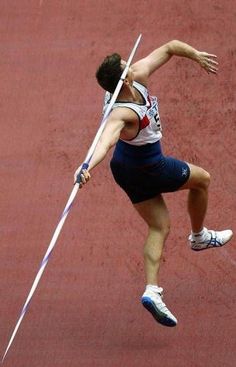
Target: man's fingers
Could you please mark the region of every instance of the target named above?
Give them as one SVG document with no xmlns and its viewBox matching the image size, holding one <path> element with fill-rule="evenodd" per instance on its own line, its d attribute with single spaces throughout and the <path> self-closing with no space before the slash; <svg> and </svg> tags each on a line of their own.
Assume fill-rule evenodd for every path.
<svg viewBox="0 0 236 367">
<path fill-rule="evenodd" d="M 217 74 L 218 68 L 218 62 L 208 57 L 211 56 L 207 54 L 207 56 L 203 55 L 204 56 L 201 62 L 200 63 L 203 68 L 209 73 L 210 72 L 216 74 Z"/>
<path fill-rule="evenodd" d="M 212 73 L 217 74 L 217 70 L 215 69 L 209 68 L 209 71 Z"/>
<path fill-rule="evenodd" d="M 88 181 L 89 181 L 90 177 L 90 175 L 88 171 L 87 170 L 83 170 L 82 173 L 81 177 L 82 175 L 84 179 L 83 183 L 84 181 L 84 183 Z"/>
<path fill-rule="evenodd" d="M 218 67 L 217 56 L 213 54 L 210 54 L 206 52 L 200 52 L 199 57 L 200 55 L 200 59 L 199 62 L 202 67 L 208 72 L 210 72 L 216 74 L 218 70 Z"/>
<path fill-rule="evenodd" d="M 209 67 L 204 67 L 205 71 L 209 74 L 210 73 L 217 74 L 218 69 L 213 68 Z"/>
<path fill-rule="evenodd" d="M 214 62 L 211 60 L 209 60 L 207 64 L 209 68 L 210 68 L 216 71 L 218 70 L 218 63 Z"/>
<path fill-rule="evenodd" d="M 81 187 L 88 182 L 91 176 L 90 175 L 88 171 L 86 170 L 82 170 L 82 172 L 80 176 L 80 187 Z"/>
<path fill-rule="evenodd" d="M 218 65 L 218 62 L 212 59 L 208 59 L 208 62 L 214 65 Z"/>
<path fill-rule="evenodd" d="M 218 69 L 218 64 L 217 64 L 210 62 L 208 64 L 208 70 L 212 72 L 217 73 Z"/>
<path fill-rule="evenodd" d="M 211 59 L 217 59 L 217 56 L 213 54 L 206 54 L 207 57 Z"/>
<path fill-rule="evenodd" d="M 214 58 L 212 59 L 217 59 L 217 55 L 206 53 L 208 52 L 200 52 L 201 55 L 205 57 Z"/>
</svg>

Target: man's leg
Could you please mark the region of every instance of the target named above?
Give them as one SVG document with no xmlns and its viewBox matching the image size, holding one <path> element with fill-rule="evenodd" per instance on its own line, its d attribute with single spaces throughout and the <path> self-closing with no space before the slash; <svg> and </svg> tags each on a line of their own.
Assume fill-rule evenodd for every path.
<svg viewBox="0 0 236 367">
<path fill-rule="evenodd" d="M 188 180 L 180 189 L 181 190 L 185 189 L 189 189 L 188 202 L 188 210 L 190 217 L 192 229 L 193 232 L 200 232 L 203 228 L 204 221 L 207 209 L 208 199 L 208 187 L 210 183 L 210 175 L 208 172 L 201 168 L 191 164 L 188 164 L 190 168 L 190 176 Z"/>
<path fill-rule="evenodd" d="M 158 277 L 163 248 L 164 244 L 169 232 L 170 224 L 168 211 L 164 201 L 161 195 L 134 205 L 135 208 L 147 224 L 148 226 L 148 235 L 144 247 L 144 260 L 146 279 L 147 284 L 146 289 L 142 297 L 142 302 L 144 306 L 153 316 L 157 321 L 166 326 L 174 326 L 178 323 L 176 319 L 167 308 L 162 299 L 162 293 L 163 289 L 158 286 Z"/>
<path fill-rule="evenodd" d="M 161 195 L 160 195 L 152 199 L 147 200 L 137 204 L 133 204 L 135 208 L 144 220 L 148 226 L 148 235 L 144 247 L 144 260 L 145 272 L 147 284 L 157 285 L 158 281 L 158 275 L 162 253 L 164 243 L 169 233 L 170 225 L 170 221 L 168 211 L 164 201 Z"/>
<path fill-rule="evenodd" d="M 190 168 L 190 176 L 188 180 L 179 190 L 189 189 L 188 202 L 188 210 L 190 217 L 192 229 L 192 233 L 189 238 L 190 240 L 192 250 L 200 250 L 213 247 L 219 247 L 225 244 L 232 238 L 233 234 L 231 230 L 218 231 L 208 230 L 204 227 L 204 221 L 207 209 L 208 199 L 208 187 L 210 183 L 210 176 L 208 172 L 201 168 L 191 164 L 188 164 Z"/>
</svg>

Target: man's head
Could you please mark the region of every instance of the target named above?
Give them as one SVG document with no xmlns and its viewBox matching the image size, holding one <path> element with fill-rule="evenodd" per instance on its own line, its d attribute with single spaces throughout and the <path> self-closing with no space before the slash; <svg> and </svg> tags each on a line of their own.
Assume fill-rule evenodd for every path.
<svg viewBox="0 0 236 367">
<path fill-rule="evenodd" d="M 114 54 L 107 56 L 99 67 L 96 73 L 96 77 L 99 84 L 102 88 L 111 93 L 113 93 L 118 83 L 120 78 L 123 71 L 123 69 L 121 63 L 121 57 L 119 54 L 115 53 Z"/>
</svg>

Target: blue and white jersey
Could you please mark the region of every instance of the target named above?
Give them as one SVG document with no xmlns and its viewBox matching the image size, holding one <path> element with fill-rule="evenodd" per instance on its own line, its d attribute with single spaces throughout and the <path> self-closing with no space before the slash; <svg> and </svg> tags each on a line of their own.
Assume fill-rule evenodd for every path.
<svg viewBox="0 0 236 367">
<path fill-rule="evenodd" d="M 138 115 L 139 119 L 139 130 L 136 136 L 131 140 L 122 140 L 129 144 L 138 146 L 143 145 L 150 143 L 154 143 L 160 140 L 162 136 L 162 132 L 161 124 L 158 107 L 158 102 L 157 97 L 149 95 L 147 88 L 134 80 L 133 87 L 138 90 L 143 99 L 143 103 L 127 102 L 115 102 L 113 108 L 124 107 L 131 109 Z M 103 113 L 109 105 L 109 102 L 112 96 L 109 92 L 106 92 L 105 96 Z"/>
</svg>

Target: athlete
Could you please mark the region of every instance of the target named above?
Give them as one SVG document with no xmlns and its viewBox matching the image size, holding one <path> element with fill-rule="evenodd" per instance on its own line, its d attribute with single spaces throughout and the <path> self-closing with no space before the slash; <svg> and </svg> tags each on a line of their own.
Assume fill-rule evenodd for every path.
<svg viewBox="0 0 236 367">
<path fill-rule="evenodd" d="M 90 180 L 90 171 L 104 159 L 111 148 L 115 146 L 114 153 L 110 165 L 115 180 L 118 184 L 128 195 L 134 207 L 147 224 L 148 228 L 148 234 L 144 247 L 144 261 L 146 280 L 146 287 L 141 300 L 144 306 L 158 322 L 166 326 L 173 326 L 177 325 L 177 319 L 168 309 L 162 299 L 163 290 L 159 285 L 158 277 L 163 247 L 169 233 L 170 223 L 168 211 L 162 193 L 188 189 L 188 209 L 191 225 L 191 233 L 189 237 L 190 248 L 197 251 L 222 246 L 230 240 L 233 234 L 231 230 L 217 231 L 209 230 L 204 227 L 204 219 L 206 214 L 208 198 L 208 188 L 210 181 L 210 174 L 200 167 L 163 155 L 161 146 L 162 130 L 157 98 L 150 95 L 147 89 L 149 78 L 153 73 L 170 60 L 172 56 L 181 56 L 197 62 L 208 73 L 217 74 L 218 64 L 214 55 L 199 51 L 187 44 L 177 40 L 173 40 L 156 49 L 146 57 L 133 64 L 129 69 L 120 92 L 110 114 L 106 125 L 87 170 L 83 170 L 80 176 L 80 188 Z M 106 57 L 98 69 L 96 75 L 98 83 L 106 91 L 105 95 L 104 112 L 107 107 L 126 64 L 117 53 Z M 75 182 L 81 170 L 81 165 L 76 171 L 74 177 Z"/>
</svg>

